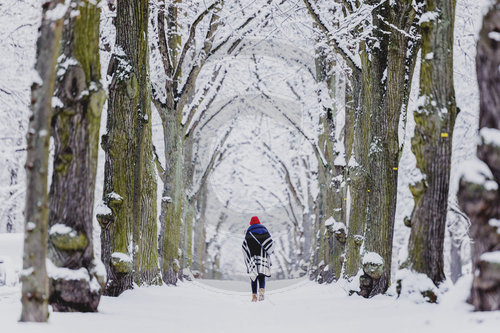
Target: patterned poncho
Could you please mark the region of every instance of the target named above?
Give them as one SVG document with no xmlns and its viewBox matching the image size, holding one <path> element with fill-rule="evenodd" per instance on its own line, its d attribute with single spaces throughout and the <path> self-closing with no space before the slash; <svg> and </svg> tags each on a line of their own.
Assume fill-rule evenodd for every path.
<svg viewBox="0 0 500 333">
<path fill-rule="evenodd" d="M 274 252 L 273 245 L 273 241 L 271 236 L 267 229 L 262 224 L 256 224 L 249 227 L 242 245 L 243 254 L 248 274 L 253 282 L 259 274 L 263 274 L 269 277 L 272 275 L 270 270 L 271 264 L 270 254 Z"/>
</svg>

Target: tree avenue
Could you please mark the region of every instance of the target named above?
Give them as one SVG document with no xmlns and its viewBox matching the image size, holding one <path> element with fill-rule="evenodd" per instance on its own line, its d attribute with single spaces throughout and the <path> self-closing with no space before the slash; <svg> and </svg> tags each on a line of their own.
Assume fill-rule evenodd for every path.
<svg viewBox="0 0 500 333">
<path fill-rule="evenodd" d="M 499 49 L 500 0 L 485 14 L 478 42 L 476 64 L 480 98 L 479 139 L 476 156 L 460 173 L 458 196 L 450 182 L 457 138 L 453 141 L 458 114 L 454 78 L 455 13 L 458 7 L 455 0 L 347 1 L 304 0 L 298 3 L 272 0 L 203 1 L 151 0 L 45 0 L 40 4 L 41 21 L 36 49 L 27 138 L 26 191 L 21 321 L 47 321 L 49 303 L 54 311 L 97 312 L 102 295 L 118 296 L 135 286 L 177 284 L 178 280 L 195 278 L 233 278 L 240 272 L 226 252 L 236 253 L 232 240 L 240 240 L 240 219 L 249 214 L 248 207 L 233 208 L 241 197 L 251 203 L 277 227 L 274 236 L 277 277 L 290 278 L 306 276 L 319 283 L 339 283 L 367 299 L 387 292 L 395 275 L 397 293 L 416 293 L 418 298 L 437 303 L 448 268 L 444 265 L 450 258 L 453 283 L 462 271 L 460 247 L 454 246 L 450 211 L 472 224 L 464 228 L 464 239 L 473 241 L 472 268 L 474 275 L 469 302 L 478 310 L 500 310 L 500 208 L 498 185 L 500 181 Z M 410 215 L 397 226 L 398 180 L 411 176 L 400 172 L 408 117 L 415 126 L 408 155 L 417 162 L 410 167 L 419 177 L 409 185 Z M 106 127 L 99 143 L 101 114 L 105 115 Z M 104 152 L 104 168 L 98 167 L 99 146 Z M 234 186 L 256 182 L 257 190 Z M 288 51 L 282 46 L 293 33 L 294 38 Z M 259 174 L 256 165 L 268 165 L 267 173 Z M 107 78 L 101 79 L 101 69 L 107 60 Z M 405 259 L 392 252 L 408 248 Z M 246 156 L 251 151 L 259 156 L 257 162 Z M 446 234 L 453 243 L 447 249 Z M 94 237 L 100 226 L 100 241 Z M 458 197 L 459 206 L 451 204 Z"/>
</svg>

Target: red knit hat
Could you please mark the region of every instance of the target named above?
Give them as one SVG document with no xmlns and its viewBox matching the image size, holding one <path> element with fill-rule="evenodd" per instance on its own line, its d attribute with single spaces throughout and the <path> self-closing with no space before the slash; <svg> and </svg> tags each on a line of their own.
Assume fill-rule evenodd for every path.
<svg viewBox="0 0 500 333">
<path fill-rule="evenodd" d="M 259 224 L 260 224 L 260 222 L 257 216 L 253 216 L 250 221 L 250 225 Z"/>
</svg>

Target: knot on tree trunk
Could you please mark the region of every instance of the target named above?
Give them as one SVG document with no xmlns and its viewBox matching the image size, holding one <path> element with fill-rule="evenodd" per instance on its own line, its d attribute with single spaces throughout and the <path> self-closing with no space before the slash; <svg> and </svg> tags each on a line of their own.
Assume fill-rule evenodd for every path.
<svg viewBox="0 0 500 333">
<path fill-rule="evenodd" d="M 340 243 L 345 244 L 347 237 L 345 229 L 339 229 L 341 230 L 337 230 L 333 233 L 335 237 Z"/>
<path fill-rule="evenodd" d="M 384 262 L 381 256 L 374 252 L 369 252 L 364 255 L 362 265 L 364 274 L 360 278 L 360 290 L 358 294 L 366 298 L 370 297 L 372 293 L 373 287 L 375 285 L 376 281 L 380 279 L 384 273 Z"/>
<path fill-rule="evenodd" d="M 70 104 L 75 102 L 88 95 L 83 92 L 87 90 L 87 85 L 84 70 L 79 66 L 70 66 L 66 71 L 63 81 L 61 96 L 61 98 L 65 104 Z"/>
<path fill-rule="evenodd" d="M 417 202 L 422 198 L 426 191 L 428 187 L 428 185 L 425 179 L 420 179 L 422 180 L 413 183 L 409 185 L 409 188 L 414 198 L 415 202 Z"/>
<path fill-rule="evenodd" d="M 110 207 L 112 209 L 116 208 L 122 205 L 123 201 L 123 199 L 120 195 L 115 192 L 111 192 L 106 195 L 105 202 L 109 208 Z"/>
<path fill-rule="evenodd" d="M 115 272 L 122 274 L 128 274 L 132 272 L 133 272 L 133 261 L 131 257 L 126 253 L 118 252 L 114 252 L 111 256 L 111 264 L 114 269 Z"/>
<path fill-rule="evenodd" d="M 67 251 L 84 251 L 87 247 L 89 242 L 87 238 L 84 233 L 73 231 L 69 233 L 50 233 L 50 240 L 53 245 L 60 250 Z"/>
<path fill-rule="evenodd" d="M 354 235 L 353 238 L 354 242 L 356 246 L 361 246 L 363 243 L 365 238 L 363 237 L 365 236 L 359 235 Z"/>
<path fill-rule="evenodd" d="M 336 240 L 343 244 L 346 242 L 347 235 L 346 234 L 346 227 L 344 223 L 340 222 L 336 222 L 334 218 L 330 216 L 325 222 L 326 229 L 328 233 L 328 238 L 329 238 L 333 235 L 334 235 Z"/>
<path fill-rule="evenodd" d="M 90 267 L 77 270 L 71 270 L 67 268 L 56 268 L 55 270 L 64 274 L 57 274 L 50 276 L 50 296 L 49 301 L 54 311 L 63 312 L 97 312 L 98 305 L 106 283 L 106 277 L 100 274 L 92 262 Z M 70 278 L 67 276 L 73 276 Z"/>
<path fill-rule="evenodd" d="M 109 152 L 110 145 L 109 144 L 109 136 L 107 134 L 103 134 L 101 137 L 101 147 L 105 152 Z"/>
<path fill-rule="evenodd" d="M 96 217 L 102 229 L 108 229 L 109 225 L 113 223 L 115 221 L 115 217 L 111 210 L 108 212 L 104 213 L 100 213 L 96 214 Z"/>
<path fill-rule="evenodd" d="M 87 279 L 72 280 L 58 279 L 50 279 L 50 284 L 51 296 L 49 301 L 54 311 L 61 312 L 97 312 L 98 305 L 103 288 L 97 281 L 90 281 Z"/>
<path fill-rule="evenodd" d="M 120 195 L 115 192 L 111 192 L 106 194 L 103 201 L 100 205 L 100 209 L 96 215 L 96 217 L 102 229 L 108 229 L 110 225 L 114 222 L 116 218 L 116 214 L 113 212 L 117 209 L 123 204 L 123 199 Z"/>
<path fill-rule="evenodd" d="M 60 173 L 63 175 L 65 175 L 69 166 L 69 165 L 73 159 L 73 151 L 71 147 L 67 146 L 59 153 L 55 156 L 54 165 L 54 169 L 55 171 Z"/>
<path fill-rule="evenodd" d="M 405 226 L 411 228 L 411 218 L 407 216 L 405 216 L 403 221 Z"/>
</svg>

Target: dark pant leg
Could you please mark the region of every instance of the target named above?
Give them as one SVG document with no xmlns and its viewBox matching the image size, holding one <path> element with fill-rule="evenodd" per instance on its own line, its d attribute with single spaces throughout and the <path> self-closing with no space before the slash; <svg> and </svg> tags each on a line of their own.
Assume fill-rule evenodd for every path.
<svg viewBox="0 0 500 333">
<path fill-rule="evenodd" d="M 251 279 L 251 284 L 252 292 L 253 294 L 257 294 L 257 284 L 258 278 L 256 278 L 253 282 Z"/>
<path fill-rule="evenodd" d="M 259 283 L 259 288 L 265 289 L 265 280 L 266 276 L 262 274 L 261 273 L 258 277 Z"/>
</svg>

